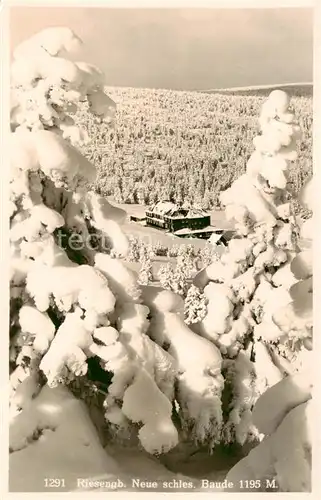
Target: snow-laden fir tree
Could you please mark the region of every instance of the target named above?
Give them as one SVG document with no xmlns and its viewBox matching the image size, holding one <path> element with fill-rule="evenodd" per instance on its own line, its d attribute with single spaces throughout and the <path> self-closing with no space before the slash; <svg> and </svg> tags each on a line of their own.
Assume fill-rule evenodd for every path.
<svg viewBox="0 0 321 500">
<path fill-rule="evenodd" d="M 152 262 L 149 256 L 148 255 L 144 255 L 140 262 L 141 262 L 141 267 L 139 271 L 139 275 L 138 280 L 141 285 L 147 285 L 151 283 L 153 281 Z"/>
<path fill-rule="evenodd" d="M 301 333 L 306 346 L 305 361 L 295 374 L 289 375 L 267 390 L 258 400 L 253 410 L 253 421 L 264 437 L 260 444 L 251 451 L 248 456 L 243 459 L 230 470 L 226 479 L 234 483 L 234 490 L 240 490 L 240 481 L 260 480 L 263 491 L 274 491 L 266 485 L 274 482 L 276 491 L 291 492 L 311 492 L 312 467 L 313 417 L 313 409 L 311 400 L 314 376 L 312 350 L 312 325 L 313 317 L 312 304 L 313 300 L 312 279 L 313 274 L 312 263 L 312 244 L 313 238 L 312 219 L 308 219 L 301 227 L 299 244 L 300 251 L 291 263 L 291 269 L 298 282 L 290 288 L 291 302 L 284 307 L 277 309 L 273 317 L 280 329 L 285 335 L 295 339 Z M 301 190 L 300 199 L 307 209 L 312 210 L 313 201 L 312 190 L 312 179 Z"/>
<path fill-rule="evenodd" d="M 181 245 L 178 249 L 175 268 L 171 263 L 163 264 L 160 268 L 158 274 L 159 282 L 164 289 L 170 290 L 179 295 L 185 297 L 190 286 L 190 281 L 197 268 L 197 259 L 194 255 L 194 250 L 192 245 Z"/>
<path fill-rule="evenodd" d="M 189 280 L 191 276 L 192 268 L 188 265 L 191 263 L 182 256 L 178 256 L 176 266 L 175 266 L 171 280 L 171 288 L 173 292 L 183 297 L 185 297 L 187 293 L 189 286 Z"/>
<path fill-rule="evenodd" d="M 172 420 L 173 403 L 178 408 L 182 426 L 192 438 L 213 443 L 217 441 L 222 421 L 221 396 L 223 385 L 221 370 L 222 358 L 218 347 L 189 330 L 183 319 L 183 303 L 175 294 L 158 288 L 138 285 L 137 274 L 131 271 L 120 256 L 127 256 L 128 242 L 120 227 L 126 215 L 88 188 L 95 178 L 95 168 L 76 148 L 88 139 L 86 132 L 79 128 L 72 116 L 77 110 L 77 103 L 84 101 L 98 120 L 114 121 L 115 104 L 104 92 L 104 78 L 100 70 L 90 64 L 68 60 L 68 53 L 81 46 L 81 42 L 69 28 L 47 28 L 16 47 L 12 68 L 10 220 L 11 276 L 10 380 L 12 392 L 10 400 L 12 419 L 23 411 L 46 383 L 51 389 L 59 385 L 87 381 L 104 386 L 104 417 L 112 430 L 138 429 L 139 442 L 149 453 L 163 453 L 175 446 L 180 438 Z M 98 382 L 92 375 L 92 367 L 100 367 Z"/>
<path fill-rule="evenodd" d="M 214 245 L 210 244 L 206 244 L 202 249 L 200 253 L 200 258 L 202 265 L 202 267 L 206 267 L 210 265 L 215 259 L 216 261 L 218 257 L 218 253 L 215 248 Z"/>
<path fill-rule="evenodd" d="M 129 248 L 127 253 L 126 260 L 129 262 L 137 262 L 139 261 L 140 253 L 141 243 L 137 237 L 131 236 L 129 238 Z"/>
<path fill-rule="evenodd" d="M 289 98 L 286 93 L 277 90 L 272 92 L 262 107 L 260 119 L 261 133 L 254 140 L 255 149 L 247 164 L 246 173 L 233 183 L 231 188 L 221 194 L 221 200 L 226 209 L 227 218 L 234 219 L 238 235 L 230 241 L 226 252 L 196 276 L 194 284 L 203 289 L 208 301 L 207 314 L 203 320 L 192 328 L 200 334 L 214 343 L 220 350 L 224 359 L 225 395 L 224 422 L 222 439 L 228 442 L 237 441 L 242 444 L 258 434 L 252 420 L 252 408 L 259 395 L 299 367 L 305 352 L 305 346 L 310 334 L 309 328 L 285 333 L 285 328 L 276 320 L 275 313 L 282 305 L 287 306 L 291 300 L 290 288 L 296 280 L 290 269 L 291 263 L 298 251 L 297 235 L 298 230 L 287 192 L 288 165 L 297 158 L 296 141 L 300 136 L 300 130 L 290 106 Z"/>
<path fill-rule="evenodd" d="M 158 387 L 151 369 L 157 371 L 159 385 L 162 377 L 157 367 L 160 360 L 170 359 L 159 347 L 153 357 L 154 361 L 149 368 L 139 361 L 138 347 L 131 346 L 133 329 L 143 345 L 152 343 L 144 334 L 148 324 L 147 318 L 148 308 L 140 304 L 137 277 L 127 269 L 121 260 L 114 259 L 107 253 L 96 253 L 89 242 L 93 233 L 103 242 L 108 239 L 110 246 L 119 254 L 126 255 L 128 243 L 119 225 L 124 219 L 125 213 L 113 207 L 103 198 L 88 190 L 88 184 L 94 180 L 95 168 L 81 154 L 75 146 L 82 143 L 86 135 L 75 123 L 71 115 L 76 112 L 78 101 L 87 101 L 89 111 L 108 121 L 114 116 L 114 103 L 103 91 L 104 75 L 96 68 L 86 63 L 74 63 L 64 57 L 69 50 L 80 45 L 79 39 L 67 28 L 46 29 L 22 44 L 15 50 L 12 68 L 13 96 L 11 119 L 11 180 L 10 187 L 11 221 L 10 237 L 12 250 L 11 271 L 12 317 L 11 358 L 12 364 L 11 383 L 13 391 L 10 405 L 14 416 L 40 388 L 43 377 L 50 388 L 87 375 L 89 358 L 99 360 L 106 371 L 106 384 L 110 372 L 114 373 L 109 390 L 117 400 L 126 402 L 127 392 L 135 380 L 149 380 L 149 387 L 153 394 L 150 401 L 159 411 L 163 427 L 143 417 L 135 422 L 148 420 L 150 439 L 140 438 L 146 449 L 168 449 L 176 443 L 177 432 L 171 421 L 171 402 Z M 115 408 L 124 416 L 132 411 L 130 405 L 123 410 L 109 401 L 105 415 L 115 414 Z M 73 245 L 77 235 L 84 246 Z M 132 318 L 133 326 L 125 323 L 128 316 Z M 158 440 L 156 446 L 153 440 L 154 434 Z"/>
<path fill-rule="evenodd" d="M 198 323 L 203 320 L 206 315 L 207 311 L 207 301 L 205 296 L 203 292 L 199 288 L 192 284 L 188 290 L 184 304 L 184 314 L 185 322 L 188 324 Z"/>
<path fill-rule="evenodd" d="M 160 266 L 158 273 L 158 276 L 160 284 L 164 289 L 173 291 L 176 295 L 177 294 L 181 296 L 186 296 L 189 286 L 190 269 L 184 265 L 184 259 L 180 258 L 177 258 L 177 263 L 175 267 L 170 263 L 165 264 Z"/>
<path fill-rule="evenodd" d="M 174 269 L 172 265 L 169 263 L 160 266 L 158 273 L 158 276 L 159 282 L 162 288 L 166 290 L 172 290 L 173 282 Z"/>
</svg>

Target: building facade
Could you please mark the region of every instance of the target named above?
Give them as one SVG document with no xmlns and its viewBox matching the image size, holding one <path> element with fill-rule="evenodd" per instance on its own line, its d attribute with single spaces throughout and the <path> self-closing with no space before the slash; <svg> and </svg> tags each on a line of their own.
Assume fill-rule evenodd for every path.
<svg viewBox="0 0 321 500">
<path fill-rule="evenodd" d="M 146 210 L 146 224 L 152 226 L 158 227 L 173 233 L 181 229 L 186 229 L 200 230 L 210 225 L 210 215 L 202 210 L 194 209 L 187 209 L 179 206 L 169 201 L 166 201 L 158 203 Z"/>
</svg>

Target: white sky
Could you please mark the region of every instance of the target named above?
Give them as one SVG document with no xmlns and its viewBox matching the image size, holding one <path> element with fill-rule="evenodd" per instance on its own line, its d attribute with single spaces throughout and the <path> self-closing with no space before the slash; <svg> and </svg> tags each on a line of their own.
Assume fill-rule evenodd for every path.
<svg viewBox="0 0 321 500">
<path fill-rule="evenodd" d="M 267 84 L 274 84 L 312 81 L 313 69 L 313 12 L 311 8 L 227 9 L 138 9 L 63 7 L 11 7 L 11 42 L 13 46 L 46 26 L 62 25 L 71 27 L 85 42 L 85 50 L 77 59 L 87 60 L 98 65 L 105 71 L 108 85 L 159 88 L 186 89 L 200 89 Z"/>
</svg>

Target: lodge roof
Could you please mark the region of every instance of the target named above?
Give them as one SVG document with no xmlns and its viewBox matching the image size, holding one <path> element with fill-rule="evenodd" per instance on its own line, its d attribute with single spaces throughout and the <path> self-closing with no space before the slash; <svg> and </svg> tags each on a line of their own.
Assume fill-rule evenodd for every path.
<svg viewBox="0 0 321 500">
<path fill-rule="evenodd" d="M 211 226 L 207 226 L 207 227 L 201 229 L 183 228 L 176 231 L 172 234 L 179 236 L 187 234 L 206 233 L 211 232 L 215 233 L 216 228 L 215 228 Z"/>
<path fill-rule="evenodd" d="M 173 234 L 177 236 L 181 236 L 191 234 L 193 234 L 212 233 L 209 239 L 209 243 L 215 244 L 222 238 L 226 238 L 226 236 L 228 240 L 234 235 L 234 231 L 232 230 L 226 230 L 212 226 L 211 225 L 200 229 L 184 228 L 175 231 Z"/>
<path fill-rule="evenodd" d="M 203 210 L 194 207 L 192 208 L 184 208 L 184 207 L 174 203 L 167 200 L 163 200 L 165 201 L 159 202 L 148 208 L 148 211 L 159 215 L 163 215 L 179 218 L 185 217 L 186 218 L 194 218 L 209 217 L 209 214 Z"/>
</svg>

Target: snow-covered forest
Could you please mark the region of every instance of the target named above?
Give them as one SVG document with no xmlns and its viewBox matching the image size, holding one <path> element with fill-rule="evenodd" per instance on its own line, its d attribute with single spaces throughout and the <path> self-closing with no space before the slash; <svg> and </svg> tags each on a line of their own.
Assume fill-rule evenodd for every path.
<svg viewBox="0 0 321 500">
<path fill-rule="evenodd" d="M 103 194 L 115 196 L 116 202 L 149 204 L 166 199 L 172 199 L 178 203 L 188 200 L 191 205 L 198 205 L 206 209 L 221 207 L 220 192 L 231 186 L 232 182 L 245 172 L 247 161 L 252 153 L 253 141 L 259 130 L 257 118 L 264 100 L 260 95 L 243 96 L 162 90 L 108 88 L 108 93 L 117 104 L 117 127 L 113 129 L 96 124 L 84 107 L 80 107 L 77 120 L 90 131 L 91 140 L 83 149 L 86 156 L 95 163 L 97 170 L 96 188 Z M 312 172 L 312 96 L 294 95 L 291 102 L 303 132 L 296 146 L 300 153 L 296 163 L 289 167 L 289 184 L 297 194 Z"/>
<path fill-rule="evenodd" d="M 238 130 L 238 144 L 228 143 L 233 158 L 236 146 L 244 168 L 214 195 L 237 232 L 222 253 L 217 253 L 208 245 L 198 252 L 191 244 L 165 250 L 175 263 L 163 263 L 154 279 L 152 261 L 158 250 L 128 237 L 124 229 L 127 213 L 106 200 L 114 185 L 109 181 L 108 193 L 96 189 L 98 165 L 89 151 L 96 140 L 106 144 L 105 155 L 112 155 L 109 147 L 118 130 L 118 104 L 107 94 L 102 70 L 86 62 L 74 62 L 81 56 L 82 42 L 68 27 L 45 29 L 16 47 L 11 68 L 10 159 L 10 478 L 10 491 L 250 491 L 311 492 L 311 397 L 313 380 L 311 375 L 313 278 L 312 261 L 313 179 L 305 180 L 312 166 L 308 165 L 296 188 L 288 184 L 303 156 L 310 158 L 311 121 L 284 91 L 275 90 L 256 107 L 257 133 L 252 137 L 249 155 L 242 149 L 242 129 Z M 229 123 L 229 106 L 220 119 Z"/>
</svg>

